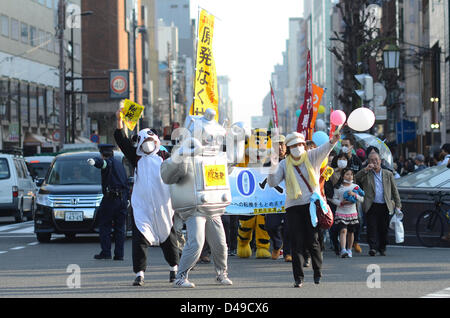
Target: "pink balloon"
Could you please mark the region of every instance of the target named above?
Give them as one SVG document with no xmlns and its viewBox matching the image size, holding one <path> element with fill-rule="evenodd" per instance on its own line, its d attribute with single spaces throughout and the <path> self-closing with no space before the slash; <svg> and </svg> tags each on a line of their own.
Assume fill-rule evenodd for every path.
<svg viewBox="0 0 450 318">
<path fill-rule="evenodd" d="M 332 112 L 330 116 L 330 120 L 332 124 L 338 126 L 344 124 L 346 120 L 346 115 L 343 111 L 339 110 L 336 110 Z"/>
</svg>

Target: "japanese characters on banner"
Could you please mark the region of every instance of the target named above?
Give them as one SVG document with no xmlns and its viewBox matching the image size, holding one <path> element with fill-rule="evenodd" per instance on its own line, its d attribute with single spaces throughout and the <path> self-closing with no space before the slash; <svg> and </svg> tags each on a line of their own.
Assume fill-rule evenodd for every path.
<svg viewBox="0 0 450 318">
<path fill-rule="evenodd" d="M 318 86 L 313 83 L 312 85 L 313 89 L 313 95 L 312 93 L 313 99 L 313 112 L 312 117 L 310 121 L 310 125 L 309 132 L 308 131 L 309 136 L 312 136 L 314 132 L 315 124 L 319 110 L 320 103 L 323 95 L 324 93 L 324 89 Z"/>
<path fill-rule="evenodd" d="M 207 108 L 213 108 L 216 112 L 215 120 L 218 121 L 219 116 L 218 103 L 218 92 L 216 72 L 212 49 L 214 24 L 214 15 L 208 14 L 205 10 L 201 10 L 199 24 L 197 39 L 197 46 L 196 69 L 194 85 L 194 101 L 190 110 L 190 115 L 201 115 L 205 112 Z"/>
<path fill-rule="evenodd" d="M 306 74 L 306 87 L 304 97 L 303 109 L 298 119 L 297 128 L 297 132 L 302 133 L 305 137 L 306 140 L 311 140 L 312 136 L 310 133 L 310 124 L 313 114 L 313 97 L 312 69 L 310 51 L 308 51 L 307 59 Z"/>
<path fill-rule="evenodd" d="M 270 213 L 285 213 L 285 186 L 284 181 L 278 186 L 274 188 L 268 187 L 267 178 L 270 167 L 256 168 L 249 168 L 235 167 L 229 177 L 232 199 L 231 204 L 226 207 L 226 214 L 241 215 L 272 214 Z"/>
</svg>

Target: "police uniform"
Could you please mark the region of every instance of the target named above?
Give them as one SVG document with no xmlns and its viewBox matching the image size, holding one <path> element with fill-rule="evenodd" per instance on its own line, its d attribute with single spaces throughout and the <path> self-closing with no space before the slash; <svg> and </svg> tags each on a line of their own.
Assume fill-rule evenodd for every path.
<svg viewBox="0 0 450 318">
<path fill-rule="evenodd" d="M 101 169 L 102 187 L 103 198 L 97 213 L 101 246 L 101 253 L 94 256 L 97 259 L 111 259 L 111 233 L 112 227 L 114 224 L 114 238 L 115 242 L 114 256 L 114 260 L 123 260 L 124 253 L 125 229 L 129 191 L 128 182 L 126 172 L 121 162 L 114 158 L 112 149 L 114 148 L 114 145 L 99 145 L 100 154 L 106 155 L 106 159 L 97 158 L 93 158 L 95 167 Z"/>
</svg>

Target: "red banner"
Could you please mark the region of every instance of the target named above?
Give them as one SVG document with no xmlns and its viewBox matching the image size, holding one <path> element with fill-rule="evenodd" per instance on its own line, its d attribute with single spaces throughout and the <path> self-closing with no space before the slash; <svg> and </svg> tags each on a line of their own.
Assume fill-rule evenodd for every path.
<svg viewBox="0 0 450 318">
<path fill-rule="evenodd" d="M 334 108 L 330 107 L 330 133 L 329 135 L 330 139 L 331 139 L 335 131 L 336 127 L 331 121 L 331 114 L 333 113 L 333 109 Z"/>
<path fill-rule="evenodd" d="M 271 98 L 272 113 L 273 117 L 274 127 L 276 128 L 280 127 L 278 125 L 278 117 L 277 106 L 276 102 L 275 97 L 271 83 L 270 82 Z"/>
<path fill-rule="evenodd" d="M 313 94 L 312 79 L 312 71 L 310 51 L 308 51 L 307 59 L 306 74 L 306 88 L 304 98 L 303 108 L 301 113 L 298 119 L 297 128 L 297 132 L 302 133 L 305 137 L 306 140 L 311 140 L 312 136 L 309 132 L 310 123 L 313 116 L 313 99 L 312 92 Z"/>
</svg>

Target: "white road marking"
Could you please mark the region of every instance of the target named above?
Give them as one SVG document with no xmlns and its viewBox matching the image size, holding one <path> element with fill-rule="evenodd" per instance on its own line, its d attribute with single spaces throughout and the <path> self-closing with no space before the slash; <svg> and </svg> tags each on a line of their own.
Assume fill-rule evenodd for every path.
<svg viewBox="0 0 450 318">
<path fill-rule="evenodd" d="M 23 249 L 26 247 L 24 246 L 20 246 L 16 247 L 10 248 L 10 250 L 16 250 Z"/>
<path fill-rule="evenodd" d="M 7 253 L 7 251 L 0 251 L 0 255 L 1 254 Z"/>
<path fill-rule="evenodd" d="M 27 244 L 27 245 L 32 246 L 37 245 L 40 243 L 38 242 L 32 242 Z"/>
<path fill-rule="evenodd" d="M 434 292 L 426 295 L 421 298 L 450 298 L 450 288 L 446 288 L 440 291 Z"/>
<path fill-rule="evenodd" d="M 31 226 L 24 228 L 8 232 L 8 234 L 13 234 L 17 233 L 21 234 L 30 233 L 34 233 L 34 226 Z"/>
<path fill-rule="evenodd" d="M 34 226 L 33 221 L 27 221 L 29 222 L 18 223 L 2 226 L 0 226 L 0 232 L 8 231 L 12 229 L 15 229 L 23 227 L 24 225 L 29 226 Z"/>
</svg>

